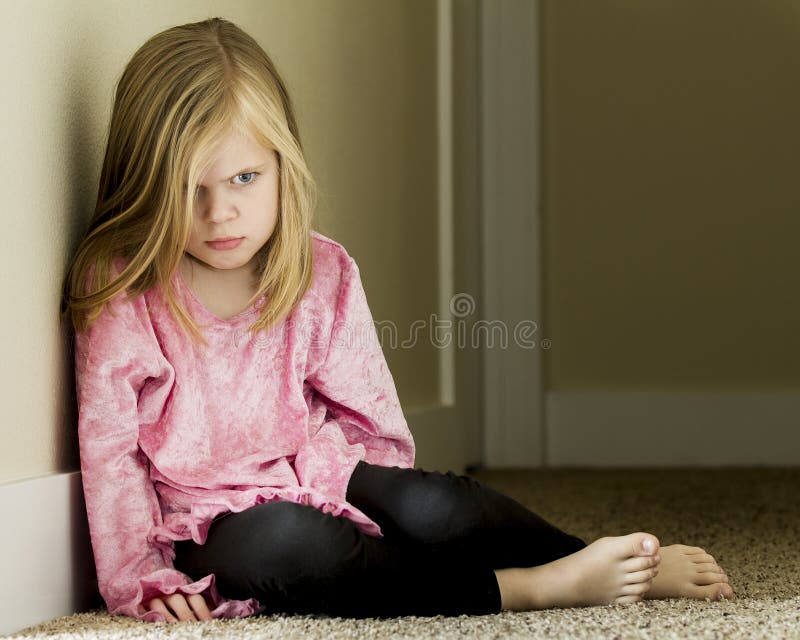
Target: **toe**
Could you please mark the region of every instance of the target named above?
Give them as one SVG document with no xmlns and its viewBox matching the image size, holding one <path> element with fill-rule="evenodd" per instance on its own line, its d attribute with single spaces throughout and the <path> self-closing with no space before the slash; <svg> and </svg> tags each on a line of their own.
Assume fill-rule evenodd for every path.
<svg viewBox="0 0 800 640">
<path fill-rule="evenodd" d="M 626 560 L 622 565 L 622 569 L 626 572 L 630 573 L 647 569 L 658 566 L 659 564 L 658 560 L 652 556 L 637 556 Z"/>
<path fill-rule="evenodd" d="M 718 600 L 722 598 L 730 598 L 733 593 L 731 587 L 727 584 L 714 583 L 709 585 L 701 586 L 693 586 L 689 591 L 688 595 L 695 598 L 704 599 Z"/>
<path fill-rule="evenodd" d="M 625 577 L 625 583 L 629 584 L 646 583 L 655 578 L 658 573 L 658 568 L 649 568 L 644 570 L 628 573 Z"/>
<path fill-rule="evenodd" d="M 724 573 L 719 566 L 715 563 L 695 563 L 692 567 L 695 572 L 700 573 L 705 573 L 709 572 L 718 573 Z"/>
<path fill-rule="evenodd" d="M 716 584 L 720 586 L 728 583 L 727 577 L 722 574 L 718 573 L 707 572 L 698 574 L 694 579 L 694 583 L 698 585 L 703 585 Z"/>
<path fill-rule="evenodd" d="M 642 532 L 638 532 L 630 536 L 634 546 L 634 550 L 633 555 L 638 556 L 653 556 L 658 552 L 660 544 L 658 538 L 652 534 Z"/>
<path fill-rule="evenodd" d="M 690 554 L 692 562 L 697 563 L 709 563 L 716 564 L 714 557 L 706 553 L 700 554 Z"/>
<path fill-rule="evenodd" d="M 652 580 L 647 580 L 642 582 L 638 582 L 634 584 L 627 584 L 622 587 L 620 591 L 621 595 L 627 596 L 630 595 L 635 595 L 642 596 L 647 593 L 652 585 Z"/>
<path fill-rule="evenodd" d="M 615 604 L 626 604 L 638 602 L 642 600 L 642 597 L 639 595 L 625 595 L 623 596 L 617 597 L 614 601 Z"/>
</svg>

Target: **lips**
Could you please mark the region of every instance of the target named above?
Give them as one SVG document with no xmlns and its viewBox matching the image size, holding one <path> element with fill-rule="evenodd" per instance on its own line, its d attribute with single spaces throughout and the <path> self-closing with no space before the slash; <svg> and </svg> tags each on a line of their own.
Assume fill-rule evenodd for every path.
<svg viewBox="0 0 800 640">
<path fill-rule="evenodd" d="M 229 250 L 237 248 L 245 238 L 241 237 L 228 237 L 224 237 L 211 241 L 207 241 L 206 244 L 211 248 L 215 250 Z"/>
</svg>

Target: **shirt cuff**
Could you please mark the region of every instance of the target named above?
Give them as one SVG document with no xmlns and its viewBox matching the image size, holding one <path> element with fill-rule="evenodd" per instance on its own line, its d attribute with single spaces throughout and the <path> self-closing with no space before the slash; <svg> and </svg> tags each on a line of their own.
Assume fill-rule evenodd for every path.
<svg viewBox="0 0 800 640">
<path fill-rule="evenodd" d="M 336 421 L 327 421 L 309 441 L 302 445 L 294 460 L 295 470 L 300 486 L 314 489 L 324 494 L 331 500 L 345 502 L 347 487 L 356 464 L 366 456 L 366 449 L 362 443 L 349 444 Z"/>
</svg>

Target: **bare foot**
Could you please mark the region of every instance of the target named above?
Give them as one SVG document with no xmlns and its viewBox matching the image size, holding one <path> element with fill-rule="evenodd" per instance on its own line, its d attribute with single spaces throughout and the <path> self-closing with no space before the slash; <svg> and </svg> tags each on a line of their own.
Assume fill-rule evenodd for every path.
<svg viewBox="0 0 800 640">
<path fill-rule="evenodd" d="M 661 547 L 661 559 L 659 575 L 655 578 L 649 591 L 644 595 L 645 599 L 681 598 L 682 597 L 717 600 L 723 598 L 734 599 L 733 589 L 728 582 L 728 577 L 712 556 L 708 554 L 701 548 L 677 544 Z"/>
<path fill-rule="evenodd" d="M 653 534 L 638 532 L 624 536 L 600 538 L 581 550 L 547 564 L 524 569 L 529 575 L 531 608 L 540 609 L 556 607 L 588 606 L 641 601 L 659 570 L 659 541 Z"/>
</svg>

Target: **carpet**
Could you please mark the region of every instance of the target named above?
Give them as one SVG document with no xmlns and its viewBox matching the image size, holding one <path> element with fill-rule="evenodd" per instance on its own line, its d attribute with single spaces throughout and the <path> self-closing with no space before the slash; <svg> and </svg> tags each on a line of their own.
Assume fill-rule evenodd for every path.
<svg viewBox="0 0 800 640">
<path fill-rule="evenodd" d="M 478 470 L 470 475 L 521 502 L 557 526 L 590 542 L 598 537 L 644 531 L 655 534 L 663 545 L 678 543 L 703 547 L 727 573 L 737 597 L 731 601 L 676 599 L 638 602 L 632 604 L 467 616 L 406 617 L 387 619 L 346 619 L 321 615 L 297 616 L 274 615 L 204 623 L 150 624 L 96 610 L 60 618 L 8 636 L 15 639 L 62 638 L 153 640 L 207 638 L 255 639 L 456 638 L 800 638 L 800 469 L 768 468 L 726 468 L 718 469 L 632 469 Z"/>
</svg>

